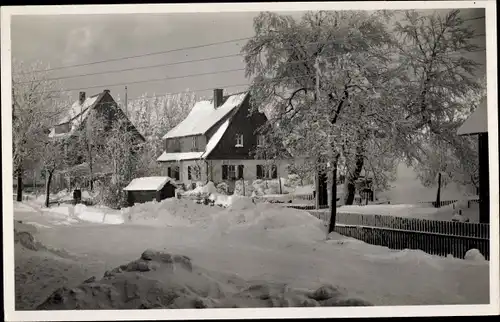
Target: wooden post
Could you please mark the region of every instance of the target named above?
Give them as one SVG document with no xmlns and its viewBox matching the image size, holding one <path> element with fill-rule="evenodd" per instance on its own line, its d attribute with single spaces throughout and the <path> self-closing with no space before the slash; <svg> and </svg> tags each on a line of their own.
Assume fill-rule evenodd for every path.
<svg viewBox="0 0 500 322">
<path fill-rule="evenodd" d="M 49 187 L 48 186 L 48 172 L 46 169 L 46 173 L 45 180 L 46 178 L 45 188 L 46 194 L 47 192 Z"/>
<path fill-rule="evenodd" d="M 438 175 L 438 187 L 436 201 L 435 207 L 438 208 L 440 208 L 440 199 L 441 181 L 441 172 L 439 172 Z"/>
<path fill-rule="evenodd" d="M 336 216 L 336 211 L 337 189 L 337 162 L 334 162 L 332 172 L 332 176 L 331 197 L 331 203 L 330 216 L 330 220 L 328 232 L 329 233 L 333 232 L 335 230 Z"/>
<path fill-rule="evenodd" d="M 315 207 L 318 211 L 319 207 L 319 174 L 318 170 L 315 174 Z"/>
<path fill-rule="evenodd" d="M 479 150 L 479 215 L 479 219 L 480 223 L 489 223 L 490 211 L 489 198 L 490 200 L 489 191 L 489 164 L 488 157 L 489 159 L 488 146 L 488 133 L 481 133 L 478 138 L 479 142 L 478 148 Z"/>
</svg>

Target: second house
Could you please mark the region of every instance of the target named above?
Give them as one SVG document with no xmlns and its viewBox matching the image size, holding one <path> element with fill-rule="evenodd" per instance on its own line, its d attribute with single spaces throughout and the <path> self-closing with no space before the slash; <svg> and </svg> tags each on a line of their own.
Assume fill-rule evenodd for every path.
<svg viewBox="0 0 500 322">
<path fill-rule="evenodd" d="M 258 145 L 263 144 L 263 137 L 257 134 L 257 130 L 268 121 L 264 113 L 250 113 L 250 96 L 247 92 L 223 96 L 223 89 L 215 89 L 213 99 L 200 101 L 195 104 L 186 118 L 164 136 L 164 151 L 156 161 L 163 163 L 162 172 L 166 175 L 185 185 L 188 189 L 193 188 L 196 183 L 200 181 L 204 182 L 211 181 L 217 184 L 224 182 L 232 189 L 236 180 L 274 179 L 285 174 L 286 170 L 284 161 L 274 162 L 272 165 L 264 160 L 255 159 L 255 151 Z"/>
</svg>

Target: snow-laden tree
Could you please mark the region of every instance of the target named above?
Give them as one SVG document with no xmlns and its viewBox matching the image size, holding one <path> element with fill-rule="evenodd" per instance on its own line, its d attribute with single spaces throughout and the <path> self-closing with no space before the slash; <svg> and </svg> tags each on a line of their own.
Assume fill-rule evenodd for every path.
<svg viewBox="0 0 500 322">
<path fill-rule="evenodd" d="M 154 95 L 150 97 L 145 94 L 138 98 L 129 102 L 128 108 L 131 113 L 131 120 L 141 134 L 145 137 L 146 141 L 138 156 L 139 162 L 142 166 L 137 168 L 137 176 L 156 175 L 160 175 L 160 168 L 156 160 L 164 149 L 164 142 L 162 138 L 167 132 L 181 122 L 187 115 L 196 102 L 196 96 L 194 92 L 186 92 L 175 94 L 168 94 L 161 96 Z"/>
<path fill-rule="evenodd" d="M 387 91 L 396 67 L 391 65 L 391 36 L 387 29 L 387 14 L 383 12 L 370 13 L 349 11 L 333 12 L 307 12 L 299 22 L 290 17 L 271 13 L 262 13 L 254 21 L 256 35 L 243 47 L 247 76 L 253 76 L 254 80 L 251 88 L 254 106 L 262 106 L 271 111 L 269 121 L 263 130 L 269 143 L 261 149 L 273 149 L 273 142 L 284 144 L 294 157 L 315 156 L 307 159 L 317 171 L 325 172 L 328 167 L 335 173 L 340 158 L 345 158 L 348 171 L 348 202 L 354 198 L 354 184 L 363 166 L 365 156 L 369 154 L 366 145 L 369 140 L 379 136 L 375 115 L 384 118 L 388 112 L 384 102 L 388 99 L 380 93 Z"/>
<path fill-rule="evenodd" d="M 36 167 L 44 151 L 44 148 L 50 128 L 55 124 L 61 115 L 64 105 L 62 102 L 67 102 L 67 95 L 61 91 L 61 87 L 59 83 L 50 79 L 49 72 L 43 70 L 47 68 L 40 62 L 29 64 L 14 60 L 12 66 L 12 123 L 13 155 L 13 170 L 14 174 L 17 178 L 17 201 L 22 201 L 23 177 L 24 172 L 30 167 Z"/>
<path fill-rule="evenodd" d="M 109 206 L 116 207 L 122 206 L 123 198 L 123 193 L 122 189 L 135 177 L 138 165 L 138 155 L 143 145 L 138 143 L 136 133 L 130 130 L 129 123 L 123 119 L 119 119 L 112 123 L 110 127 L 106 132 L 106 147 L 101 152 L 100 156 L 101 162 L 105 162 L 111 169 L 111 181 L 104 187 L 104 191 L 100 191 L 101 201 Z"/>
<path fill-rule="evenodd" d="M 401 136 L 399 147 L 405 154 L 409 163 L 413 163 L 419 172 L 423 183 L 429 185 L 433 184 L 438 173 L 445 173 L 449 179 L 459 183 L 474 184 L 477 180 L 477 144 L 470 138 L 456 136 L 457 129 L 485 95 L 485 82 L 475 75 L 479 64 L 475 60 L 466 58 L 468 53 L 481 50 L 474 42 L 476 35 L 473 29 L 465 24 L 458 10 L 453 10 L 444 15 L 437 13 L 427 16 L 423 16 L 413 11 L 406 12 L 404 18 L 396 23 L 395 30 L 399 36 L 397 44 L 400 65 L 405 67 L 405 71 L 398 76 L 401 82 L 394 96 L 394 108 L 404 109 L 405 117 L 395 125 L 398 132 L 412 134 Z"/>
</svg>

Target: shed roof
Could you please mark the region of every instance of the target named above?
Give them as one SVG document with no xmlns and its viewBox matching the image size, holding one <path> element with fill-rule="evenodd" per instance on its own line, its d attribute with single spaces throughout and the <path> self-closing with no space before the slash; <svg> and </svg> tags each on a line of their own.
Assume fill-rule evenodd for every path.
<svg viewBox="0 0 500 322">
<path fill-rule="evenodd" d="M 483 99 L 479 105 L 476 109 L 462 125 L 458 128 L 457 133 L 459 135 L 471 135 L 483 133 L 488 133 L 487 118 L 487 104 L 486 99 Z"/>
<path fill-rule="evenodd" d="M 129 191 L 158 191 L 162 189 L 167 183 L 171 181 L 171 178 L 164 176 L 156 176 L 152 177 L 143 177 L 134 179 L 130 182 L 128 186 L 122 190 Z"/>
</svg>

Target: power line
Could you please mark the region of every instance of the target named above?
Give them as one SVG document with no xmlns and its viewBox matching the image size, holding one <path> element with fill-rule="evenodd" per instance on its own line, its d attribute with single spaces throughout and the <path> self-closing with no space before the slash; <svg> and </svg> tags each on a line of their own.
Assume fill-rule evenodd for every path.
<svg viewBox="0 0 500 322">
<path fill-rule="evenodd" d="M 83 89 L 99 88 L 104 87 L 113 87 L 126 85 L 131 84 L 154 82 L 168 80 L 185 78 L 199 76 L 203 76 L 208 75 L 225 73 L 246 70 L 243 68 L 237 68 L 239 69 L 234 69 L 219 71 L 203 73 L 194 74 L 178 76 L 174 77 L 169 77 L 156 79 L 152 79 L 137 81 L 123 83 L 113 84 L 105 84 L 93 86 L 76 88 L 61 90 L 49 91 L 50 93 L 63 92 L 78 90 Z"/>
<path fill-rule="evenodd" d="M 99 61 L 95 61 L 86 63 L 63 66 L 58 67 L 39 70 L 29 71 L 31 72 L 19 73 L 24 74 L 35 72 L 43 72 L 64 69 L 91 65 L 108 62 L 117 61 L 135 58 L 150 56 L 168 53 L 180 51 L 184 50 L 201 48 L 205 47 L 234 42 L 251 39 L 253 37 L 244 37 L 246 38 L 241 38 L 205 44 L 186 47 L 177 48 L 163 51 L 153 52 L 136 55 L 117 58 L 108 59 Z"/>
<path fill-rule="evenodd" d="M 194 74 L 184 75 L 179 76 L 144 80 L 124 83 L 114 84 L 105 84 L 86 87 L 82 87 L 62 90 L 48 91 L 51 93 L 62 92 L 66 92 L 75 90 L 96 88 L 105 87 L 113 87 L 126 85 L 131 84 L 143 83 L 160 81 L 184 78 L 217 74 L 232 72 L 239 71 L 244 71 L 246 68 L 238 68 L 236 69 L 232 69 L 220 71 L 211 72 Z M 306 59 L 304 60 L 299 60 L 287 62 L 284 64 L 294 64 L 306 62 L 310 61 L 314 61 L 314 59 Z M 323 58 L 333 58 L 337 56 L 327 56 Z M 31 83 L 29 82 L 21 82 L 17 84 L 27 83 Z"/>
<path fill-rule="evenodd" d="M 192 74 L 170 77 L 151 79 L 114 84 L 104 84 L 92 86 L 75 88 L 67 89 L 63 90 L 59 90 L 49 91 L 52 93 L 73 91 L 76 90 L 97 88 L 106 87 L 113 87 L 126 85 L 130 84 L 134 84 L 154 82 L 176 79 L 179 79 L 193 77 L 210 75 L 215 74 L 219 74 L 240 71 L 244 71 L 246 68 L 238 68 L 236 69 L 232 69 L 212 72 Z M 314 61 L 314 59 L 306 59 L 304 60 L 300 60 L 287 62 L 284 64 L 294 64 L 306 62 L 310 61 Z M 456 52 L 458 54 L 462 54 L 474 52 L 485 51 L 485 49 L 479 49 L 477 50 L 469 51 L 464 53 Z M 324 56 L 325 59 L 338 57 L 336 56 Z M 28 82 L 19 82 L 22 83 L 30 83 Z"/>
<path fill-rule="evenodd" d="M 85 63 L 57 67 L 21 73 L 18 74 L 26 74 L 34 72 L 43 72 L 57 70 L 86 66 L 102 63 L 116 61 L 156 55 L 180 51 L 184 50 L 201 48 L 211 46 L 246 40 L 253 38 L 253 37 L 246 37 L 216 42 L 199 45 L 190 46 L 186 47 L 182 47 L 168 50 L 155 52 L 151 52 L 137 55 L 127 56 L 96 61 Z M 479 16 L 474 18 L 464 19 L 464 21 L 469 21 L 473 20 L 482 19 L 486 16 Z"/>
<path fill-rule="evenodd" d="M 215 88 L 227 88 L 247 86 L 253 85 L 250 83 L 242 83 L 240 84 L 235 84 L 227 85 L 223 86 L 219 85 L 206 88 L 193 90 L 188 90 L 176 92 L 171 92 L 162 94 L 138 97 L 134 99 L 127 101 L 134 101 L 144 99 L 150 99 L 158 97 L 162 97 L 186 93 L 202 92 L 205 91 L 212 90 Z M 266 83 L 270 83 L 286 79 L 297 79 L 315 76 L 315 74 L 307 74 L 305 75 L 296 76 L 282 77 L 283 78 L 270 79 L 259 81 L 259 84 Z"/>
<path fill-rule="evenodd" d="M 121 69 L 106 71 L 96 72 L 92 73 L 80 74 L 65 76 L 50 78 L 45 79 L 48 81 L 67 79 L 80 77 L 84 77 L 98 75 L 118 73 L 128 71 L 147 69 L 154 68 L 158 68 L 171 66 L 178 65 L 195 62 L 200 62 L 221 59 L 242 56 L 239 52 L 238 54 L 232 54 L 226 55 L 207 58 L 180 61 L 171 63 L 151 65 Z M 324 42 L 312 42 L 304 44 L 306 46 L 313 44 L 328 44 Z M 25 81 L 23 82 L 16 82 L 19 84 L 30 83 L 30 81 Z M 485 36 L 485 34 L 480 34 L 475 36 L 478 37 Z M 286 49 L 293 48 L 293 46 L 281 48 Z M 469 52 L 475 52 L 474 50 Z"/>
<path fill-rule="evenodd" d="M 188 60 L 170 63 L 144 66 L 128 68 L 115 70 L 106 71 L 83 74 L 79 74 L 45 79 L 48 81 L 65 79 L 90 76 L 96 75 L 117 73 L 127 71 L 146 69 L 153 68 L 165 67 L 183 64 L 195 62 L 209 61 L 212 60 L 227 58 L 241 56 L 241 54 L 232 54 L 228 55 L 207 58 L 191 60 Z M 17 82 L 20 83 L 29 83 L 29 80 L 24 82 Z"/>
</svg>

